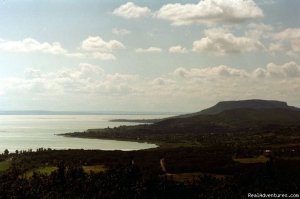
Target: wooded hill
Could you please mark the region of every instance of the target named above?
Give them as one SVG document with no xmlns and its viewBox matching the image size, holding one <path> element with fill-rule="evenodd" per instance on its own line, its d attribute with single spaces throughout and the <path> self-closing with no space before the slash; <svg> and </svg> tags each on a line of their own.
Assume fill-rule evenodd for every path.
<svg viewBox="0 0 300 199">
<path fill-rule="evenodd" d="M 122 126 L 113 128 L 99 129 L 91 129 L 84 132 L 64 134 L 68 136 L 81 137 L 108 138 L 117 139 L 152 140 L 156 140 L 179 139 L 184 137 L 193 139 L 200 136 L 210 134 L 224 134 L 257 133 L 283 133 L 300 132 L 300 112 L 298 108 L 289 106 L 284 102 L 260 100 L 246 100 L 242 101 L 221 102 L 211 108 L 198 112 L 164 119 L 152 124 L 145 124 L 133 126 Z"/>
</svg>

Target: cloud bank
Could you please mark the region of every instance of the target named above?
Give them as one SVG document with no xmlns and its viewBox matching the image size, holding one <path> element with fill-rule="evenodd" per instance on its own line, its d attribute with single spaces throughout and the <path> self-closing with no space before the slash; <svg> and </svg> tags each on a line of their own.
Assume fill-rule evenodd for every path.
<svg viewBox="0 0 300 199">
<path fill-rule="evenodd" d="M 30 38 L 25 38 L 25 39 L 17 41 L 12 41 L 1 39 L 0 40 L 0 50 L 2 51 L 20 53 L 40 52 L 45 53 L 57 55 L 60 54 L 64 54 L 68 51 L 67 50 L 63 48 L 59 42 L 55 42 L 51 44 L 52 43 L 42 42 L 42 43 L 34 39 Z"/>
<path fill-rule="evenodd" d="M 260 50 L 262 50 L 265 48 L 264 46 L 259 40 L 244 36 L 236 36 L 224 29 L 219 28 L 217 29 L 211 29 L 205 30 L 205 37 L 204 37 L 199 40 L 193 42 L 193 51 L 198 52 L 206 52 L 213 53 L 217 55 L 233 54 L 237 53 L 252 52 Z"/>
<path fill-rule="evenodd" d="M 187 4 L 179 4 L 181 3 L 169 4 L 163 5 L 158 11 L 153 12 L 147 7 L 141 7 L 136 5 L 132 2 L 128 2 L 115 9 L 113 12 L 114 15 L 129 19 L 132 18 L 138 18 L 151 15 L 156 18 L 170 21 L 172 25 L 179 26 L 183 25 L 200 24 L 204 24 L 209 25 L 221 23 L 226 23 L 230 24 L 241 23 L 247 20 L 253 19 L 260 18 L 264 16 L 262 9 L 252 0 L 225 0 L 227 1 L 219 0 L 201 0 L 196 4 L 189 3 Z"/>
<path fill-rule="evenodd" d="M 33 106 L 40 105 L 42 108 L 45 102 L 54 109 L 58 106 L 73 107 L 79 104 L 86 104 L 83 108 L 87 110 L 95 108 L 100 111 L 102 106 L 119 109 L 128 103 L 128 110 L 134 107 L 138 110 L 159 110 L 162 108 L 174 111 L 174 106 L 179 108 L 175 110 L 193 110 L 203 108 L 210 103 L 225 100 L 255 98 L 265 98 L 289 101 L 295 101 L 300 100 L 299 94 L 300 88 L 300 65 L 293 61 L 282 64 L 269 63 L 264 67 L 258 67 L 251 70 L 248 70 L 222 65 L 211 67 L 188 68 L 180 67 L 169 73 L 151 78 L 134 74 L 114 73 L 107 73 L 104 69 L 99 66 L 86 63 L 81 63 L 78 67 L 66 68 L 52 72 L 45 72 L 31 68 L 25 70 L 24 77 L 15 77 L 5 78 L 0 80 L 1 101 L 7 99 L 7 102 L 19 104 L 18 98 Z M 85 102 L 89 99 L 89 103 Z"/>
<path fill-rule="evenodd" d="M 260 18 L 264 16 L 263 11 L 258 7 L 254 1 L 250 0 L 225 0 L 227 1 L 219 0 L 201 0 L 196 4 L 182 4 L 178 3 L 172 4 L 167 4 L 163 6 L 157 11 L 156 16 L 157 18 L 167 20 L 171 22 L 174 26 L 197 24 L 204 24 L 208 25 L 222 23 L 227 23 L 231 24 L 236 23 L 240 23 L 250 19 Z"/>
</svg>

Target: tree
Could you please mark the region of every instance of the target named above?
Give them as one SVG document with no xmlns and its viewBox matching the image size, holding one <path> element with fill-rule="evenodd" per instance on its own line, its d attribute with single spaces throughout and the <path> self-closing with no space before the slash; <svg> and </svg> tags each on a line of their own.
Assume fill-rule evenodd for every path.
<svg viewBox="0 0 300 199">
<path fill-rule="evenodd" d="M 8 149 L 5 149 L 4 151 L 4 155 L 7 156 L 9 155 L 9 153 Z"/>
</svg>

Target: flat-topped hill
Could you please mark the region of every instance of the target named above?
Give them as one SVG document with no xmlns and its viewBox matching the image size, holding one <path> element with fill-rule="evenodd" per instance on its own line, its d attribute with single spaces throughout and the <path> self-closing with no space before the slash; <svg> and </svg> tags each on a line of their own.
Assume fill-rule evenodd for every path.
<svg viewBox="0 0 300 199">
<path fill-rule="evenodd" d="M 190 142 L 194 140 L 202 140 L 211 135 L 219 135 L 217 139 L 225 139 L 223 135 L 233 135 L 238 136 L 255 134 L 259 136 L 270 135 L 298 135 L 300 132 L 300 109 L 295 107 L 288 106 L 285 102 L 261 100 L 244 100 L 242 101 L 234 101 L 220 102 L 214 106 L 199 112 L 162 119 L 156 121 L 152 124 L 142 124 L 134 126 L 122 126 L 113 128 L 99 129 L 92 129 L 82 133 L 81 132 L 64 134 L 68 136 L 98 138 L 120 139 L 139 140 L 150 140 L 172 142 L 179 142 L 183 140 Z M 219 140 L 220 144 L 224 143 Z"/>
<path fill-rule="evenodd" d="M 219 102 L 215 105 L 211 107 L 198 112 L 183 115 L 175 116 L 177 117 L 181 117 L 181 118 L 185 117 L 189 117 L 197 115 L 206 115 L 217 114 L 227 110 L 240 109 L 272 109 L 276 108 L 283 109 L 292 110 L 296 110 L 300 111 L 300 109 L 292 106 L 289 106 L 286 102 L 280 101 L 270 100 L 252 99 L 250 100 L 229 101 L 225 101 Z"/>
</svg>

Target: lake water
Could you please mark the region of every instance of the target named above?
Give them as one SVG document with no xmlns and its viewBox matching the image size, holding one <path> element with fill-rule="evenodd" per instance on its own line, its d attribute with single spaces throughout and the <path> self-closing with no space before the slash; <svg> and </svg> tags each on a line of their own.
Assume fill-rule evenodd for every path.
<svg viewBox="0 0 300 199">
<path fill-rule="evenodd" d="M 88 130 L 86 129 L 113 127 L 123 125 L 134 125 L 135 123 L 110 122 L 111 119 L 148 119 L 169 117 L 166 115 L 0 115 L 0 153 L 7 149 L 11 152 L 18 150 L 26 150 L 30 149 L 35 150 L 38 148 L 67 149 L 90 149 L 113 150 L 137 150 L 157 147 L 156 145 L 147 143 L 142 143 L 123 141 L 77 138 L 72 138 L 54 135 L 56 134 Z"/>
</svg>

